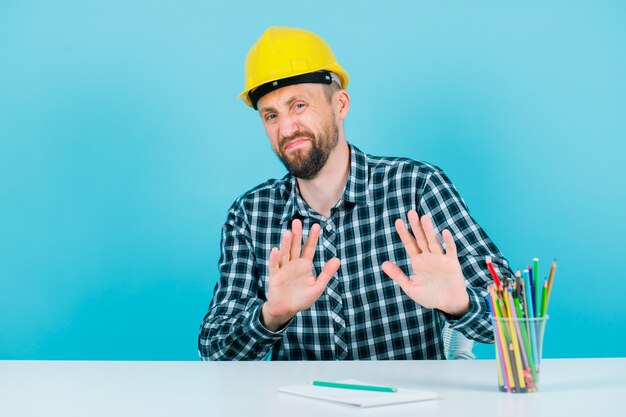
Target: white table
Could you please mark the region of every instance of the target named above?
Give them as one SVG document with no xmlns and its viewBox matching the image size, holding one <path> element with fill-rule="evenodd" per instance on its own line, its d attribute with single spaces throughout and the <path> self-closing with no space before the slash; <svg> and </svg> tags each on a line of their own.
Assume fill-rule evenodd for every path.
<svg viewBox="0 0 626 417">
<path fill-rule="evenodd" d="M 495 362 L 491 360 L 469 361 L 289 362 L 112 362 L 88 361 L 0 361 L 0 416 L 211 416 L 228 417 L 251 416 L 327 417 L 334 416 L 524 416 L 535 417 L 624 415 L 622 402 L 626 397 L 626 358 L 610 359 L 577 359 L 543 360 L 540 392 L 532 394 L 508 394 L 497 391 Z M 278 386 L 302 384 L 309 380 L 337 380 L 351 378 L 388 386 L 434 390 L 440 395 L 440 399 L 427 402 L 362 409 L 277 393 Z"/>
</svg>

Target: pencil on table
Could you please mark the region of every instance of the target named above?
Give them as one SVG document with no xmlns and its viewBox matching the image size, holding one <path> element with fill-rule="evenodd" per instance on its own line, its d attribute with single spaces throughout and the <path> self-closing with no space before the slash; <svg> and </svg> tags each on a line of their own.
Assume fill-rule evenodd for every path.
<svg viewBox="0 0 626 417">
<path fill-rule="evenodd" d="M 397 392 L 397 388 L 367 385 L 353 384 L 335 382 L 319 381 L 310 381 L 310 385 L 332 388 L 346 389 L 367 391 L 386 392 Z"/>
</svg>

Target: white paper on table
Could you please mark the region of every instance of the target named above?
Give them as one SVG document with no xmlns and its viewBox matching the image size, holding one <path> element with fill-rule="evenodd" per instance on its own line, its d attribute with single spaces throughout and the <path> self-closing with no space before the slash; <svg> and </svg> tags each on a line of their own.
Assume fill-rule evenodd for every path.
<svg viewBox="0 0 626 417">
<path fill-rule="evenodd" d="M 360 407 L 368 407 L 389 405 L 431 400 L 438 398 L 438 394 L 432 391 L 406 389 L 400 388 L 395 392 L 382 392 L 335 388 L 316 386 L 309 384 L 304 385 L 279 387 L 278 391 L 283 393 L 310 398 L 342 403 Z M 351 379 L 339 381 L 332 381 L 341 383 L 363 385 L 374 385 Z"/>
</svg>

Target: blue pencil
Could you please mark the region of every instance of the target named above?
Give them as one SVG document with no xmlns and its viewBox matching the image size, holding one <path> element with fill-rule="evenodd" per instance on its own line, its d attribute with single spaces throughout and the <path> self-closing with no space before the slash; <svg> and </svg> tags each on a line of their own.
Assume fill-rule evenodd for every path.
<svg viewBox="0 0 626 417">
<path fill-rule="evenodd" d="M 526 271 L 530 280 L 528 282 L 530 290 L 530 295 L 531 295 L 529 299 L 533 307 L 533 312 L 537 311 L 536 310 L 536 306 L 534 294 L 535 294 L 534 284 L 533 273 L 531 266 L 528 266 Z"/>
<path fill-rule="evenodd" d="M 534 257 L 533 262 L 533 278 L 534 284 L 535 306 L 535 316 L 540 318 L 542 309 L 542 288 L 543 288 L 541 280 L 539 277 L 538 267 L 539 259 Z"/>
<path fill-rule="evenodd" d="M 534 307 L 532 301 L 534 298 L 532 295 L 531 289 L 530 268 L 528 271 L 524 271 L 524 279 L 526 294 L 526 301 L 528 305 L 528 318 L 532 320 L 535 316 L 535 312 Z M 538 364 L 536 332 L 535 331 L 535 326 L 529 322 L 528 328 L 531 341 L 531 347 L 534 364 Z"/>
</svg>

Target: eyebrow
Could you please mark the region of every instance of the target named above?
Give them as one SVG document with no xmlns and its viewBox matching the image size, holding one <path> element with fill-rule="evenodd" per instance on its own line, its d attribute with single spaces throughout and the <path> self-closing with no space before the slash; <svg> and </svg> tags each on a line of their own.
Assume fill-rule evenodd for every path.
<svg viewBox="0 0 626 417">
<path fill-rule="evenodd" d="M 307 96 L 304 94 L 297 94 L 292 96 L 287 100 L 285 101 L 285 105 L 290 106 L 297 100 L 306 99 Z M 277 109 L 271 106 L 266 106 L 259 109 L 259 112 L 273 111 L 277 111 Z"/>
</svg>

